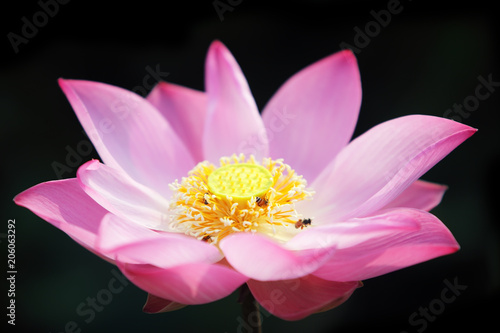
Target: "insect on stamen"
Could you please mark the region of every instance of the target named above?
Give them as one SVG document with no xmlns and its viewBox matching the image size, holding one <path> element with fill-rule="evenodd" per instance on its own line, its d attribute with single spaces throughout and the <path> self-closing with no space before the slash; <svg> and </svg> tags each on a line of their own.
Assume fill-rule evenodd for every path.
<svg viewBox="0 0 500 333">
<path fill-rule="evenodd" d="M 303 229 L 303 228 L 308 226 L 311 225 L 312 221 L 310 218 L 306 218 L 308 219 L 299 219 L 295 224 L 295 228 L 298 229 Z"/>
<path fill-rule="evenodd" d="M 258 206 L 261 207 L 267 206 L 269 202 L 268 199 L 259 197 L 258 198 L 257 196 L 255 201 Z"/>
</svg>

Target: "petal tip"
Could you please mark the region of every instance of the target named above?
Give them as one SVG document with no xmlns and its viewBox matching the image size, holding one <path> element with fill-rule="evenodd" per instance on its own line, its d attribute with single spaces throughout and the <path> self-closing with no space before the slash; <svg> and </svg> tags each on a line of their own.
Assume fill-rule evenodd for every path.
<svg viewBox="0 0 500 333">
<path fill-rule="evenodd" d="M 153 295 L 148 292 L 148 297 L 146 302 L 143 307 L 142 312 L 149 314 L 155 314 L 174 311 L 182 308 L 186 306 L 186 305 L 167 300 Z"/>
<path fill-rule="evenodd" d="M 209 50 L 224 50 L 228 48 L 220 41 L 221 40 L 215 39 L 215 41 L 214 39 L 210 45 Z"/>
<path fill-rule="evenodd" d="M 353 62 L 357 64 L 357 59 L 354 53 L 351 49 L 345 49 L 340 51 L 335 55 L 338 55 L 342 56 L 345 60 L 349 62 Z"/>
<path fill-rule="evenodd" d="M 100 161 L 96 159 L 91 159 L 80 166 L 77 171 L 77 178 L 80 178 L 82 175 L 82 173 L 88 170 L 96 170 L 100 168 Z"/>
<path fill-rule="evenodd" d="M 58 78 L 58 83 L 62 90 L 65 91 L 65 89 L 71 88 L 71 86 L 75 83 L 82 82 L 86 80 L 78 80 L 72 79 Z"/>
<path fill-rule="evenodd" d="M 227 46 L 220 41 L 218 40 L 214 40 L 211 44 L 208 51 L 207 58 L 211 62 L 215 61 L 215 63 L 218 63 L 219 61 L 223 61 L 223 63 L 227 63 L 232 65 L 233 66 L 237 63 L 236 60 Z"/>
<path fill-rule="evenodd" d="M 69 86 L 69 82 L 70 80 L 62 78 L 58 78 L 57 82 L 62 91 L 67 95 L 70 88 Z"/>
<path fill-rule="evenodd" d="M 23 205 L 21 204 L 24 191 L 18 194 L 13 198 L 13 201 L 16 205 L 21 206 Z"/>
<path fill-rule="evenodd" d="M 471 136 L 477 132 L 479 130 L 476 128 L 471 127 L 467 130 L 470 132 L 470 136 Z"/>
</svg>

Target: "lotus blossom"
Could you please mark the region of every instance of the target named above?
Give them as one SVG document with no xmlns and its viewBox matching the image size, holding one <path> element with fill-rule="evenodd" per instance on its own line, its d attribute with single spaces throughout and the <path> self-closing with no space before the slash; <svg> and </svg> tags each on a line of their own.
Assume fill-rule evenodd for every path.
<svg viewBox="0 0 500 333">
<path fill-rule="evenodd" d="M 429 169 L 475 132 L 473 128 L 448 119 L 423 115 L 410 115 L 383 122 L 351 141 L 361 103 L 361 81 L 355 56 L 348 50 L 340 51 L 305 68 L 286 81 L 270 100 L 260 114 L 242 71 L 228 49 L 218 40 L 211 44 L 206 58 L 205 93 L 170 83 L 160 82 L 145 99 L 122 88 L 96 82 L 60 79 L 59 83 L 102 160 L 90 160 L 78 169 L 76 178 L 44 182 L 17 195 L 14 201 L 63 231 L 84 247 L 117 266 L 130 281 L 150 294 L 143 311 L 154 313 L 169 311 L 188 305 L 207 303 L 226 297 L 245 283 L 257 301 L 270 313 L 285 320 L 297 320 L 343 303 L 365 280 L 456 251 L 460 248 L 449 229 L 436 217 L 428 212 L 440 202 L 446 186 L 418 180 Z"/>
</svg>

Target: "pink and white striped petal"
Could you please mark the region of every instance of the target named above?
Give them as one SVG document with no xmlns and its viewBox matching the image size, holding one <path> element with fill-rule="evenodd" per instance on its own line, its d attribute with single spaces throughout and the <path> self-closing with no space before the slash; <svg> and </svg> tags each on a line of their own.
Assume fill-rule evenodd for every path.
<svg viewBox="0 0 500 333">
<path fill-rule="evenodd" d="M 84 191 L 97 202 L 102 206 L 114 214 L 120 217 L 141 225 L 148 228 L 163 230 L 167 229 L 166 217 L 168 213 L 169 207 L 169 202 L 159 194 L 145 186 L 133 180 L 123 171 L 119 169 L 114 169 L 95 160 L 86 163 L 79 168 L 77 173 L 77 177 Z"/>
<path fill-rule="evenodd" d="M 108 213 L 102 220 L 98 233 L 96 244 L 98 250 L 114 258 L 116 255 L 114 251 L 119 248 L 132 244 L 139 243 L 148 240 L 152 240 L 162 238 L 163 233 L 155 231 L 126 219 L 117 216 L 110 213 Z M 144 259 L 141 259 L 139 263 L 143 263 Z M 136 263 L 138 262 L 132 259 L 132 262 Z"/>
<path fill-rule="evenodd" d="M 328 164 L 351 139 L 358 117 L 361 101 L 361 84 L 359 71 L 356 59 L 351 51 L 345 50 L 334 54 L 310 65 L 287 80 L 274 95 L 263 110 L 262 116 L 268 133 L 270 149 L 270 158 L 282 158 L 300 174 L 311 183 Z"/>
<path fill-rule="evenodd" d="M 102 207 L 97 203 L 82 190 L 76 178 L 59 180 L 42 183 L 32 187 L 17 195 L 13 200 L 16 204 L 27 208 L 40 217 L 47 221 L 67 234 L 76 241 L 90 250 L 100 253 L 96 247 L 97 237 L 102 220 L 108 211 Z"/>
<path fill-rule="evenodd" d="M 208 110 L 203 139 L 204 156 L 208 161 L 218 164 L 220 157 L 243 153 L 247 155 L 253 154 L 258 161 L 268 156 L 268 143 L 264 125 L 247 82 L 239 66 L 228 49 L 220 41 L 215 41 L 211 45 L 207 54 L 205 80 Z"/>
<path fill-rule="evenodd" d="M 145 304 L 142 310 L 146 313 L 154 314 L 168 312 L 177 310 L 187 306 L 187 305 L 178 303 L 158 297 L 154 295 L 148 293 L 148 296 Z"/>
<path fill-rule="evenodd" d="M 339 305 L 349 298 L 352 293 L 361 285 L 358 281 L 350 282 L 336 282 L 324 280 L 312 275 L 308 275 L 301 278 L 278 281 L 263 281 L 249 280 L 247 283 L 252 293 L 258 302 L 268 311 L 272 314 L 284 320 L 299 320 L 317 312 L 321 312 Z"/>
<path fill-rule="evenodd" d="M 270 239 L 263 236 L 246 233 L 236 233 L 224 238 L 220 243 L 220 247 L 229 263 L 238 271 L 247 276 L 253 279 L 263 281 L 290 279 L 304 276 L 316 270 L 335 253 L 335 248 L 318 248 L 294 251 L 286 249 Z"/>
<path fill-rule="evenodd" d="M 134 93 L 118 87 L 97 82 L 59 79 L 59 83 L 91 141 L 105 164 L 116 169 L 122 169 L 132 178 L 166 196 L 170 193 L 167 185 L 183 176 L 195 165 L 191 155 L 163 116 L 145 99 Z"/>
<path fill-rule="evenodd" d="M 199 162 L 204 160 L 203 152 L 202 148 L 203 144 L 202 140 L 207 108 L 206 96 L 203 92 L 166 82 L 159 82 L 146 98 L 167 120 L 177 135 L 183 142 L 186 147 L 190 152 L 195 162 Z"/>
<path fill-rule="evenodd" d="M 227 296 L 248 280 L 245 276 L 225 266 L 199 262 L 186 264 L 168 268 L 161 268 L 149 265 L 142 265 L 128 264 L 118 261 L 117 263 L 120 269 L 129 280 L 140 288 L 158 297 L 170 300 L 174 302 L 188 305 L 209 303 L 218 300 Z M 167 252 L 163 255 L 169 255 Z"/>
<path fill-rule="evenodd" d="M 447 189 L 447 186 L 443 185 L 420 180 L 417 180 L 407 188 L 397 197 L 381 209 L 403 207 L 421 209 L 421 210 L 430 211 L 440 203 L 444 194 Z"/>
<path fill-rule="evenodd" d="M 362 233 L 358 240 L 351 241 L 341 233 L 337 234 L 338 241 L 337 248 L 334 256 L 313 274 L 324 279 L 334 281 L 343 281 L 362 280 L 378 276 L 441 256 L 455 252 L 459 249 L 459 245 L 449 230 L 439 219 L 427 212 L 410 208 L 388 210 L 380 215 L 362 219 L 365 223 L 378 219 L 391 219 L 395 222 L 404 218 L 411 220 L 418 224 L 419 229 L 403 228 L 382 234 L 365 237 Z M 338 224 L 348 224 L 348 222 Z M 364 228 L 360 226 L 356 228 Z M 356 234 L 355 230 L 352 234 Z"/>
<path fill-rule="evenodd" d="M 140 264 L 148 264 L 163 268 L 170 268 L 181 265 L 195 263 L 204 263 L 211 264 L 220 261 L 223 257 L 219 250 L 214 246 L 183 234 L 165 233 L 160 232 L 155 235 L 144 236 L 145 238 L 134 243 L 127 244 L 112 250 L 114 257 L 121 262 L 132 262 Z"/>
<path fill-rule="evenodd" d="M 451 120 L 432 116 L 412 115 L 387 121 L 373 128 L 357 138 L 341 151 L 333 162 L 329 164 L 311 186 L 316 191 L 315 200 L 301 205 L 301 212 L 306 216 L 314 216 L 316 225 L 339 221 L 344 221 L 352 217 L 368 215 L 380 209 L 391 202 L 416 180 L 461 143 L 477 131 L 473 128 Z"/>
<path fill-rule="evenodd" d="M 354 218 L 345 222 L 338 222 L 320 226 L 313 226 L 306 229 L 301 232 L 285 244 L 286 249 L 294 250 L 334 248 L 341 249 L 353 247 L 363 243 L 374 239 L 378 239 L 400 233 L 405 233 L 416 232 L 420 230 L 420 225 L 416 219 L 414 210 L 403 208 L 393 210 L 381 211 L 380 214 L 363 218 Z M 334 255 L 333 261 L 337 255 Z"/>
</svg>

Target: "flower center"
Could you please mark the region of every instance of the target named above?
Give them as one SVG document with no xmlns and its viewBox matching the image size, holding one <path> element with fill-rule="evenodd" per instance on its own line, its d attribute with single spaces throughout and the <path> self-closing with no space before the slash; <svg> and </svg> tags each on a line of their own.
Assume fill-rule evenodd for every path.
<svg viewBox="0 0 500 333">
<path fill-rule="evenodd" d="M 208 189 L 215 195 L 221 197 L 230 196 L 236 202 L 243 203 L 249 200 L 253 197 L 261 197 L 272 185 L 273 178 L 269 170 L 257 164 L 245 163 L 239 164 L 232 164 L 220 167 L 211 173 L 208 178 Z"/>
<path fill-rule="evenodd" d="M 258 232 L 266 234 L 278 240 L 285 241 L 301 230 L 306 223 L 301 224 L 302 228 L 295 226 L 305 219 L 295 211 L 295 202 L 312 198 L 313 192 L 306 190 L 306 181 L 291 168 L 281 160 L 263 159 L 262 163 L 257 163 L 252 155 L 248 158 L 242 155 L 221 158 L 219 168 L 206 161 L 200 163 L 184 177 L 180 183 L 176 180 L 171 186 L 173 193 L 170 210 L 172 214 L 168 222 L 170 228 L 215 244 L 227 235 L 236 232 Z"/>
</svg>

